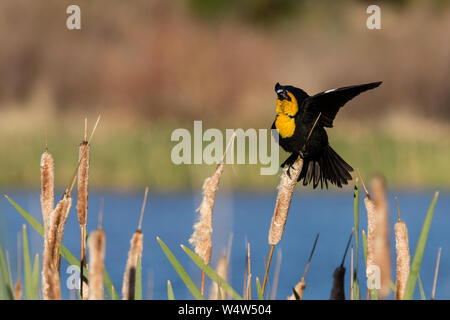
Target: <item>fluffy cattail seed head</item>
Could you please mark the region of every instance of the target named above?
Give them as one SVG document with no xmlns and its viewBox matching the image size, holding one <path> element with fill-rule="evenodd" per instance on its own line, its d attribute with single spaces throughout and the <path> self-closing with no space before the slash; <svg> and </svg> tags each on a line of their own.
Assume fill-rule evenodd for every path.
<svg viewBox="0 0 450 320">
<path fill-rule="evenodd" d="M 293 192 L 302 169 L 303 164 L 303 160 L 299 157 L 295 162 L 290 169 L 290 178 L 287 173 L 288 167 L 283 171 L 280 178 L 280 182 L 278 188 L 278 194 L 270 227 L 268 239 L 269 245 L 277 245 L 281 240 L 284 230 L 292 198 Z"/>
<path fill-rule="evenodd" d="M 215 172 L 212 176 L 205 179 L 203 186 L 203 198 L 200 206 L 198 210 L 200 213 L 198 221 L 194 225 L 194 232 L 188 242 L 193 245 L 195 253 L 203 260 L 205 264 L 209 264 L 211 256 L 212 246 L 212 242 L 211 238 L 212 234 L 212 217 L 216 193 L 218 189 L 218 186 L 224 167 L 223 163 L 220 163 L 217 167 Z"/>
</svg>

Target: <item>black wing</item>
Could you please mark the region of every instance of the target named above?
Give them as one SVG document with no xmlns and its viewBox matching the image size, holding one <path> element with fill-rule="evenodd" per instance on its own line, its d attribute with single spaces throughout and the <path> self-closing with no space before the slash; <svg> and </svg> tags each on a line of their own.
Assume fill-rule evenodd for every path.
<svg viewBox="0 0 450 320">
<path fill-rule="evenodd" d="M 374 82 L 366 84 L 356 85 L 338 88 L 319 93 L 304 100 L 301 106 L 301 112 L 300 117 L 304 123 L 310 123 L 315 121 L 321 112 L 320 123 L 325 127 L 333 127 L 333 121 L 339 109 L 356 96 L 365 91 L 378 87 L 383 82 Z"/>
</svg>

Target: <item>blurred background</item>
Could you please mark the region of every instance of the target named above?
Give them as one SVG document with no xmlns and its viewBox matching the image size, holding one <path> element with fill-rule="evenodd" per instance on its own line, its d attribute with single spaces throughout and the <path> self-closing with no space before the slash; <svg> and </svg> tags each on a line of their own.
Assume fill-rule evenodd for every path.
<svg viewBox="0 0 450 320">
<path fill-rule="evenodd" d="M 379 171 L 386 177 L 392 196 L 401 193 L 411 200 L 407 207 L 417 211 L 412 233 L 417 236 L 433 190 L 441 190 L 444 206 L 437 205 L 436 214 L 448 212 L 450 179 L 450 107 L 450 0 L 420 1 L 406 0 L 377 2 L 381 9 L 381 30 L 368 30 L 366 25 L 368 1 L 256 0 L 197 0 L 75 1 L 81 8 L 81 30 L 68 30 L 66 9 L 73 1 L 50 0 L 46 1 L 2 0 L 0 6 L 0 191 L 23 200 L 22 205 L 39 219 L 39 158 L 45 147 L 45 129 L 48 135 L 48 147 L 56 162 L 55 183 L 61 189 L 68 184 L 78 158 L 78 145 L 83 137 L 85 116 L 91 129 L 99 113 L 102 117 L 91 148 L 90 187 L 107 200 L 122 199 L 123 206 L 110 207 L 117 224 L 109 226 L 116 232 L 125 208 L 138 207 L 145 186 L 150 185 L 155 208 L 165 201 L 183 203 L 186 222 L 182 227 L 186 236 L 180 240 L 167 224 L 166 240 L 174 246 L 180 242 L 186 243 L 195 217 L 194 210 L 200 202 L 200 190 L 203 180 L 213 172 L 215 166 L 171 164 L 170 151 L 176 143 L 170 141 L 171 131 L 181 127 L 193 131 L 193 120 L 203 120 L 203 128 L 270 128 L 275 114 L 274 83 L 295 85 L 312 94 L 336 87 L 382 80 L 382 86 L 356 98 L 340 111 L 333 129 L 328 130 L 332 147 L 367 179 Z M 252 243 L 256 240 L 239 228 L 255 220 L 250 212 L 260 212 L 263 226 L 256 231 L 265 242 L 279 176 L 259 176 L 259 165 L 230 165 L 225 168 L 219 191 L 223 190 L 218 219 L 222 227 L 214 229 L 218 247 L 212 259 L 215 264 L 231 232 L 240 235 L 238 256 L 244 255 L 243 237 Z M 330 249 L 335 243 L 333 236 L 342 239 L 339 248 L 343 247 L 352 225 L 352 185 L 337 196 L 335 187 L 327 192 L 315 191 L 307 207 L 296 206 L 303 213 L 291 218 L 304 230 L 301 220 L 323 211 L 347 217 L 336 222 L 337 229 L 329 230 L 327 214 L 313 216 L 306 226 L 313 231 L 328 230 Z M 300 248 L 290 257 L 301 266 L 315 235 L 304 236 Z M 435 253 L 447 234 L 438 234 L 427 265 L 429 276 L 433 272 Z M 7 247 L 15 248 L 16 231 L 4 231 Z M 298 279 L 295 275 L 287 281 L 279 298 L 284 298 Z M 121 253 L 115 286 L 119 287 L 126 251 Z M 442 289 L 450 297 L 450 275 L 443 274 Z M 0 211 L 9 218 L 16 213 L 2 200 Z M 312 298 L 328 298 L 328 277 L 322 285 L 325 289 Z M 255 252 L 261 267 L 266 248 L 261 246 L 261 251 Z M 77 252 L 78 238 L 74 236 L 67 245 Z M 121 234 L 125 251 L 131 234 Z M 298 240 L 292 239 L 285 248 L 298 248 Z M 12 223 L 11 230 L 21 230 L 19 219 Z M 132 221 L 137 220 L 138 210 L 128 212 Z M 336 214 L 332 201 L 343 201 Z M 442 268 L 450 266 L 443 250 Z M 335 258 L 327 271 L 330 275 L 339 258 Z M 149 261 L 147 267 L 153 270 L 159 263 Z M 144 219 L 151 226 L 152 212 Z M 95 220 L 97 211 L 91 209 L 91 218 Z M 165 208 L 171 218 L 177 214 Z M 110 246 L 112 259 L 118 259 Z M 98 204 L 100 196 L 90 199 Z M 154 297 L 165 298 L 162 291 Z M 33 250 L 41 252 L 37 243 Z"/>
<path fill-rule="evenodd" d="M 0 186 L 36 187 L 39 183 L 37 165 L 40 152 L 44 147 L 44 129 L 48 129 L 48 144 L 57 164 L 57 185 L 66 185 L 73 169 L 77 143 L 82 139 L 85 116 L 92 127 L 98 114 L 103 117 L 95 139 L 92 162 L 92 186 L 121 188 L 141 188 L 149 183 L 158 190 L 180 190 L 201 185 L 206 170 L 213 169 L 202 166 L 174 166 L 170 160 L 170 152 L 175 143 L 170 141 L 170 133 L 179 126 L 192 130 L 193 120 L 203 120 L 203 128 L 270 128 L 275 114 L 275 95 L 273 89 L 276 82 L 298 86 L 311 94 L 340 86 L 383 80 L 380 88 L 360 96 L 341 110 L 330 134 L 332 146 L 354 167 L 369 175 L 382 170 L 390 184 L 400 187 L 449 187 L 450 171 L 446 169 L 450 158 L 449 124 L 450 114 L 450 6 L 448 1 L 382 1 L 381 6 L 382 30 L 369 30 L 366 26 L 368 1 L 318 1 L 279 0 L 239 1 L 205 0 L 165 1 L 159 0 L 133 1 L 133 5 L 117 1 L 77 1 L 81 8 L 81 30 L 67 30 L 66 25 L 68 1 L 7 1 L 0 3 L 0 143 L 5 150 L 0 159 L 1 167 L 10 169 L 2 171 Z M 259 166 L 241 165 L 229 177 L 234 187 L 250 189 L 272 189 L 277 177 L 259 176 Z"/>
</svg>

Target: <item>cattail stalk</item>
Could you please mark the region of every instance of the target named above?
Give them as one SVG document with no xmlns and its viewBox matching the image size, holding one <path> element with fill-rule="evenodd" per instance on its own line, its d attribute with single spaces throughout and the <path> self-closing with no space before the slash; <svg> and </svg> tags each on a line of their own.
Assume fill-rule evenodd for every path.
<svg viewBox="0 0 450 320">
<path fill-rule="evenodd" d="M 270 264 L 273 253 L 274 246 L 280 242 L 283 235 L 284 230 L 292 198 L 293 192 L 302 169 L 303 161 L 301 157 L 298 157 L 291 167 L 284 169 L 281 175 L 278 189 L 278 193 L 275 206 L 268 237 L 268 242 L 271 247 L 264 277 L 262 288 L 263 293 L 264 293 L 267 280 L 268 272 L 270 268 Z M 288 176 L 288 169 L 290 174 Z"/>
<path fill-rule="evenodd" d="M 389 214 L 386 196 L 386 189 L 384 179 L 380 176 L 375 176 L 372 181 L 372 188 L 375 200 L 376 218 L 375 243 L 374 242 L 375 258 L 375 263 L 380 269 L 381 279 L 381 288 L 380 292 L 382 297 L 386 297 L 390 291 L 391 267 L 391 254 L 390 243 L 389 220 Z"/>
<path fill-rule="evenodd" d="M 354 231 L 354 229 L 352 229 L 352 231 L 348 240 L 342 261 L 340 265 L 335 270 L 333 274 L 333 283 L 330 298 L 330 300 L 345 300 L 344 282 L 345 274 L 346 268 L 345 270 L 344 264 L 346 255 L 349 248 Z"/>
<path fill-rule="evenodd" d="M 90 235 L 88 244 L 89 246 L 90 257 L 89 270 L 89 300 L 103 300 L 104 296 L 103 277 L 104 268 L 105 248 L 106 239 L 105 238 L 105 234 L 103 230 L 100 229 L 95 231 Z"/>
<path fill-rule="evenodd" d="M 135 291 L 136 271 L 138 259 L 141 259 L 142 255 L 143 247 L 143 234 L 141 231 L 143 215 L 145 208 L 147 200 L 148 194 L 148 186 L 145 191 L 144 199 L 142 207 L 141 212 L 138 228 L 133 234 L 132 238 L 130 242 L 130 249 L 128 255 L 126 267 L 123 278 L 122 295 L 122 300 L 135 300 Z"/>
<path fill-rule="evenodd" d="M 216 272 L 220 277 L 226 281 L 227 281 L 228 256 L 225 250 L 224 250 L 218 263 L 216 268 Z M 210 295 L 209 299 L 212 300 L 225 300 L 227 299 L 227 295 L 225 291 L 216 284 L 218 283 L 213 283 L 212 286 Z"/>
<path fill-rule="evenodd" d="M 40 163 L 41 181 L 41 194 L 40 198 L 43 219 L 44 231 L 47 227 L 49 217 L 54 208 L 54 160 L 51 154 L 46 149 L 42 155 Z"/>
<path fill-rule="evenodd" d="M 304 291 L 306 287 L 305 277 L 310 265 L 319 237 L 319 232 L 316 236 L 311 252 L 308 259 L 307 263 L 300 281 L 294 288 L 295 291 L 301 300 L 303 297 Z M 293 294 L 288 297 L 288 300 L 295 300 L 296 298 L 294 294 Z"/>
<path fill-rule="evenodd" d="M 402 300 L 404 295 L 405 290 L 407 281 L 410 271 L 410 256 L 408 234 L 408 230 L 405 222 L 401 221 L 397 198 L 396 198 L 398 214 L 398 221 L 395 225 L 394 230 L 395 230 L 396 250 L 396 283 L 395 300 Z"/>
</svg>

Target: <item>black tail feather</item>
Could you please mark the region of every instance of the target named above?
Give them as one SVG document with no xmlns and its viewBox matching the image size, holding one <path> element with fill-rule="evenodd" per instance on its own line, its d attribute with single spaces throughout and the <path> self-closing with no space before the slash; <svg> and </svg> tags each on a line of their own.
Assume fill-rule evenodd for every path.
<svg viewBox="0 0 450 320">
<path fill-rule="evenodd" d="M 348 184 L 348 181 L 352 179 L 350 172 L 354 169 L 347 163 L 328 145 L 324 150 L 319 158 L 311 159 L 304 159 L 304 164 L 298 180 L 299 181 L 303 180 L 303 185 L 305 186 L 313 182 L 313 188 L 316 188 L 319 184 L 322 189 L 324 185 L 328 189 L 328 181 L 340 188 L 344 185 Z"/>
</svg>

